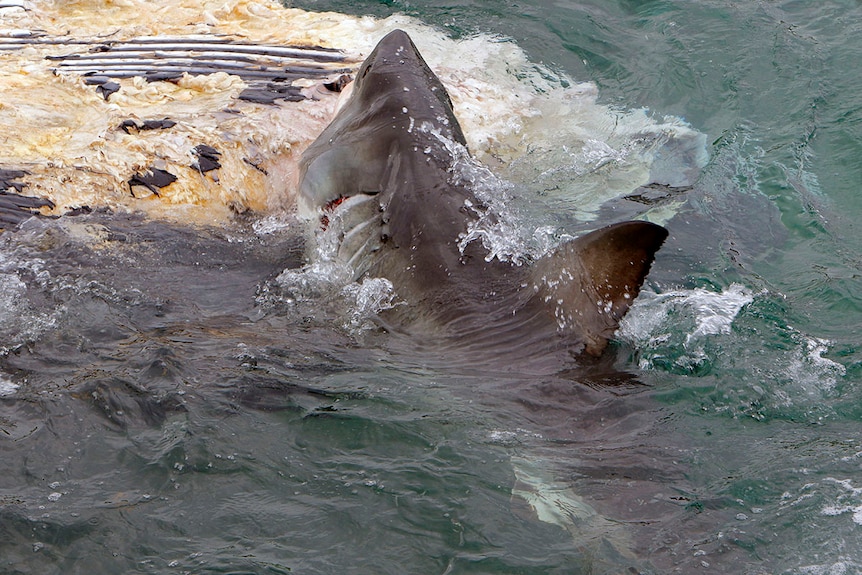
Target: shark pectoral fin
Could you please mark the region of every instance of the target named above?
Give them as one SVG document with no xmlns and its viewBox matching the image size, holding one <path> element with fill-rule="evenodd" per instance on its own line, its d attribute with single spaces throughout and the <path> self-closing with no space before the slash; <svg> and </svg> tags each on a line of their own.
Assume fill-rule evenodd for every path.
<svg viewBox="0 0 862 575">
<path fill-rule="evenodd" d="M 667 229 L 657 225 L 642 221 L 630 221 L 612 225 L 592 232 L 562 245 L 551 254 L 537 261 L 532 270 L 533 283 L 537 297 L 552 310 L 560 331 L 572 333 L 582 339 L 587 354 L 599 356 L 618 327 L 620 321 L 637 295 L 656 253 L 668 235 Z"/>
</svg>

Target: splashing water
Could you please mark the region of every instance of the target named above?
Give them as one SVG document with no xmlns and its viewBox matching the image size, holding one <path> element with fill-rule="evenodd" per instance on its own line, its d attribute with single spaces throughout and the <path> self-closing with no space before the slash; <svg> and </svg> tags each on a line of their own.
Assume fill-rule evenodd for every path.
<svg viewBox="0 0 862 575">
<path fill-rule="evenodd" d="M 393 308 L 398 305 L 392 283 L 386 278 L 364 278 L 361 282 L 348 284 L 340 292 L 347 302 L 349 316 L 344 325 L 350 332 L 359 333 L 377 327 L 372 321 L 380 311 Z"/>
<path fill-rule="evenodd" d="M 51 311 L 45 311 L 51 304 L 43 304 L 37 307 L 31 304 L 27 298 L 28 292 L 28 281 L 44 289 L 51 283 L 50 275 L 43 267 L 44 263 L 35 258 L 22 262 L 10 257 L 0 256 L 0 355 L 3 355 L 29 341 L 34 341 L 43 333 L 55 327 L 62 312 L 62 306 L 57 306 Z"/>
<path fill-rule="evenodd" d="M 466 231 L 458 237 L 458 248 L 462 254 L 470 242 L 480 241 L 487 252 L 485 260 L 489 262 L 496 258 L 502 262 L 508 262 L 519 266 L 534 260 L 550 250 L 560 239 L 554 239 L 556 228 L 542 224 L 530 231 L 528 221 L 516 206 L 516 185 L 501 178 L 483 164 L 472 157 L 465 146 L 443 135 L 436 129 L 424 123 L 418 129 L 432 135 L 443 145 L 452 161 L 448 169 L 452 184 L 470 189 L 479 203 L 465 200 L 464 208 L 477 218 L 468 222 Z"/>
<path fill-rule="evenodd" d="M 730 333 L 732 323 L 742 308 L 754 301 L 754 294 L 742 285 L 734 284 L 722 292 L 714 292 L 699 288 L 692 290 L 679 290 L 658 294 L 647 291 L 643 291 L 619 326 L 618 337 L 635 345 L 647 347 L 662 343 L 669 343 L 673 335 L 667 330 L 671 324 L 678 333 L 680 325 L 689 324 L 689 328 L 683 328 L 684 338 L 681 348 L 698 354 L 697 347 L 708 336 Z M 650 363 L 642 363 L 641 367 L 646 369 L 650 368 Z"/>
<path fill-rule="evenodd" d="M 862 488 L 853 486 L 853 481 L 850 479 L 837 479 L 829 477 L 824 480 L 825 483 L 831 483 L 843 489 L 836 497 L 836 503 L 827 505 L 822 510 L 823 515 L 834 516 L 850 513 L 853 521 L 856 524 L 862 526 Z"/>
<path fill-rule="evenodd" d="M 0 397 L 4 397 L 13 395 L 19 388 L 20 386 L 8 380 L 0 373 Z"/>
</svg>

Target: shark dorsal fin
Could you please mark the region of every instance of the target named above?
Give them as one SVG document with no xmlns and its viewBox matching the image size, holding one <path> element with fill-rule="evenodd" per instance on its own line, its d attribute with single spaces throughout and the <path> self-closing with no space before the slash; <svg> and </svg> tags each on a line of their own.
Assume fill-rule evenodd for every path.
<svg viewBox="0 0 862 575">
<path fill-rule="evenodd" d="M 553 311 L 559 330 L 564 333 L 574 333 L 583 338 L 584 351 L 595 356 L 600 355 L 618 327 L 621 319 L 637 295 L 657 251 L 668 235 L 667 229 L 657 225 L 642 221 L 630 221 L 612 225 L 592 232 L 564 244 L 535 263 L 531 272 L 535 295 Z"/>
</svg>

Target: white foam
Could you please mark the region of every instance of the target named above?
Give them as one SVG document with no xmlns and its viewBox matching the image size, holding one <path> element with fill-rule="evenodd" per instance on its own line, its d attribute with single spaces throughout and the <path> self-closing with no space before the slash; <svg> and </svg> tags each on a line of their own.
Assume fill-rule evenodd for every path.
<svg viewBox="0 0 862 575">
<path fill-rule="evenodd" d="M 676 326 L 690 325 L 679 321 L 681 314 L 695 324 L 685 337 L 684 346 L 692 349 L 697 342 L 711 336 L 730 333 L 733 321 L 742 309 L 754 300 L 754 294 L 747 288 L 739 284 L 733 284 L 721 292 L 715 292 L 700 288 L 689 290 L 677 290 L 658 294 L 647 291 L 641 293 L 621 323 L 617 335 L 622 339 L 641 345 L 646 345 L 669 338 L 670 334 L 664 332 L 669 316 L 673 314 L 676 320 Z"/>
<path fill-rule="evenodd" d="M 509 447 L 515 446 L 520 444 L 525 440 L 533 440 L 538 439 L 540 440 L 544 437 L 540 434 L 523 428 L 518 428 L 514 430 L 503 430 L 495 429 L 488 432 L 487 439 L 489 443 Z"/>
<path fill-rule="evenodd" d="M 821 513 L 825 515 L 835 516 L 850 513 L 854 523 L 858 525 L 862 525 L 862 488 L 854 487 L 851 479 L 837 479 L 829 477 L 823 482 L 835 484 L 845 490 L 836 496 L 835 503 L 826 505 L 822 508 Z"/>
<path fill-rule="evenodd" d="M 791 360 L 786 370 L 791 380 L 798 383 L 805 389 L 816 390 L 827 393 L 833 391 L 839 379 L 846 374 L 846 368 L 841 364 L 822 356 L 829 350 L 832 344 L 829 340 L 811 337 L 793 330 L 799 342 L 796 355 Z"/>
<path fill-rule="evenodd" d="M 832 344 L 830 340 L 809 336 L 789 326 L 777 326 L 771 323 L 761 328 L 765 341 L 775 338 L 783 342 L 768 355 L 750 353 L 747 345 L 722 338 L 731 334 L 733 325 L 740 312 L 758 297 L 767 297 L 766 291 L 756 294 L 737 283 L 720 292 L 714 292 L 702 289 L 672 291 L 659 294 L 643 291 L 619 326 L 617 337 L 638 349 L 639 365 L 642 369 L 651 369 L 657 365 L 692 373 L 719 361 L 729 368 L 738 365 L 751 372 L 760 372 L 764 374 L 760 381 L 750 383 L 750 388 L 759 398 L 769 397 L 769 404 L 780 406 L 822 402 L 822 398 L 834 392 L 841 378 L 847 374 L 845 366 L 825 356 Z"/>
<path fill-rule="evenodd" d="M 7 397 L 12 395 L 18 390 L 20 386 L 7 379 L 2 375 L 0 375 L 0 397 Z"/>
<path fill-rule="evenodd" d="M 820 565 L 809 565 L 800 567 L 797 572 L 801 575 L 856 575 L 862 571 L 862 564 L 842 557 L 837 563 Z"/>
<path fill-rule="evenodd" d="M 741 309 L 752 302 L 754 298 L 753 294 L 746 288 L 739 284 L 733 284 L 719 295 L 705 290 L 695 290 L 687 299 L 687 305 L 695 312 L 697 328 L 687 338 L 687 343 L 691 341 L 705 336 L 730 333 L 732 323 Z"/>
<path fill-rule="evenodd" d="M 400 304 L 391 281 L 385 278 L 364 277 L 355 281 L 353 269 L 341 262 L 330 259 L 319 259 L 300 268 L 284 270 L 274 281 L 281 291 L 275 302 L 267 292 L 257 298 L 262 303 L 293 306 L 298 304 L 303 309 L 312 306 L 311 313 L 323 311 L 326 306 L 341 319 L 342 328 L 357 334 L 375 327 L 374 319 L 381 311 L 392 308 Z"/>
<path fill-rule="evenodd" d="M 530 257 L 530 247 L 525 240 L 529 238 L 524 225 L 524 218 L 517 212 L 511 199 L 513 188 L 512 184 L 501 179 L 485 166 L 473 158 L 462 144 L 444 136 L 424 123 L 419 129 L 427 132 L 434 136 L 442 146 L 446 148 L 452 161 L 448 169 L 452 184 L 470 189 L 481 205 L 477 205 L 469 200 L 465 201 L 464 209 L 476 216 L 475 220 L 468 222 L 466 231 L 458 236 L 458 247 L 462 254 L 470 242 L 479 241 L 487 251 L 486 262 L 495 259 L 511 262 L 519 265 Z"/>
</svg>

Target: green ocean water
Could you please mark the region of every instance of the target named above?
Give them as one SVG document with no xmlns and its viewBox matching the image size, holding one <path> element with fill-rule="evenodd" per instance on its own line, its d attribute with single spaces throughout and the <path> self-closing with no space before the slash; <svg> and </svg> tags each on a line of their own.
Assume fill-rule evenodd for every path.
<svg viewBox="0 0 862 575">
<path fill-rule="evenodd" d="M 290 236 L 258 236 L 239 229 L 191 231 L 129 217 L 91 221 L 109 226 L 125 247 L 110 254 L 87 249 L 53 221 L 33 221 L 19 233 L 0 237 L 0 297 L 5 309 L 0 367 L 0 573 L 355 573 L 384 574 L 719 573 L 832 575 L 862 573 L 862 248 L 858 220 L 862 213 L 862 3 L 847 2 L 310 2 L 290 6 L 381 17 L 403 12 L 458 37 L 496 33 L 560 75 L 597 84 L 600 101 L 622 109 L 645 107 L 656 117 L 679 115 L 707 137 L 710 160 L 695 183 L 678 194 L 686 201 L 667 225 L 671 233 L 616 347 L 619 365 L 646 385 L 598 390 L 565 377 L 532 377 L 506 366 L 473 368 L 467 360 L 413 356 L 409 345 L 372 330 L 357 335 L 339 326 L 339 310 L 317 301 L 290 308 L 268 298 L 264 277 L 300 263 L 301 251 Z"/>
</svg>

